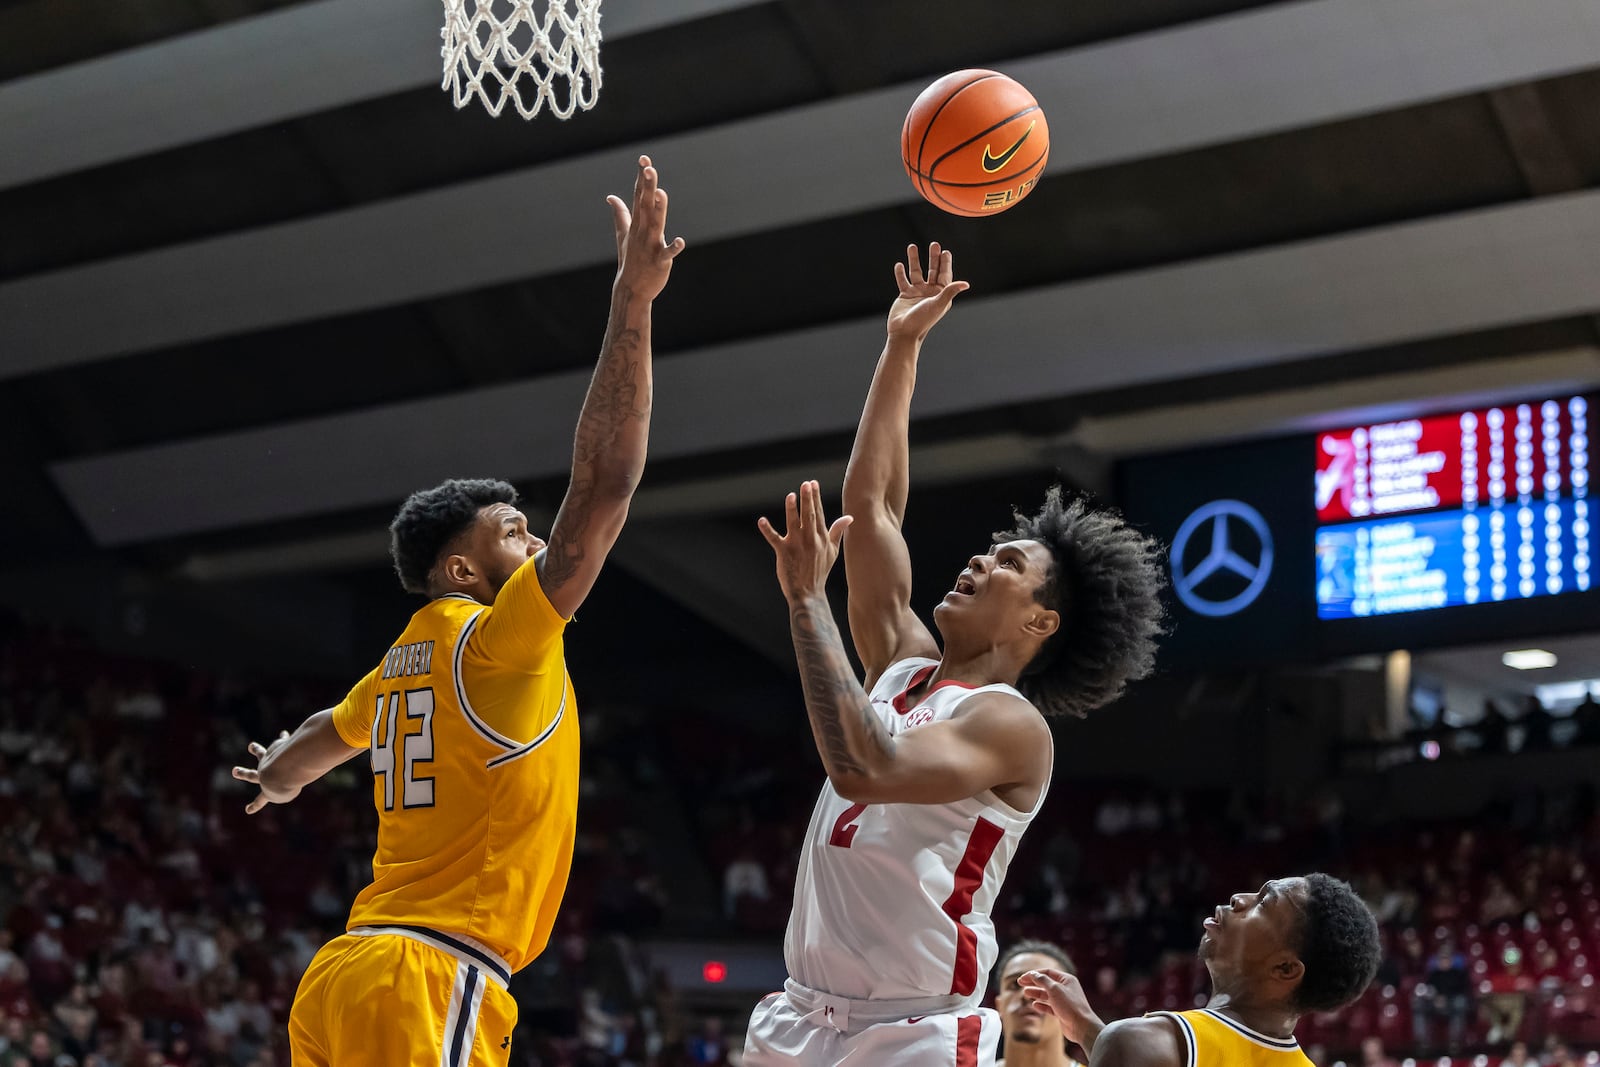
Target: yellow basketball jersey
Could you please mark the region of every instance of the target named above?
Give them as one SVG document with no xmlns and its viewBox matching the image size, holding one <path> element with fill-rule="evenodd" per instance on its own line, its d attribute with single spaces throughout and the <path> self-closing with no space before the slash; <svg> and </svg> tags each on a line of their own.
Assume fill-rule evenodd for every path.
<svg viewBox="0 0 1600 1067">
<path fill-rule="evenodd" d="M 418 611 L 382 661 L 334 711 L 334 725 L 347 743 L 370 751 L 379 828 L 372 883 L 359 894 L 351 910 L 348 928 L 419 927 L 472 939 L 501 957 L 513 972 L 534 959 L 547 944 L 570 871 L 579 784 L 579 732 L 575 700 L 564 662 L 564 620 L 546 600 L 531 560 L 504 585 L 492 607 L 458 594 L 435 599 Z"/>
<path fill-rule="evenodd" d="M 1175 1021 L 1182 1035 L 1187 1054 L 1186 1067 L 1313 1067 L 1294 1039 L 1277 1038 L 1262 1034 L 1217 1011 L 1199 1010 L 1179 1013 L 1155 1012 L 1151 1016 L 1169 1018 Z"/>
</svg>

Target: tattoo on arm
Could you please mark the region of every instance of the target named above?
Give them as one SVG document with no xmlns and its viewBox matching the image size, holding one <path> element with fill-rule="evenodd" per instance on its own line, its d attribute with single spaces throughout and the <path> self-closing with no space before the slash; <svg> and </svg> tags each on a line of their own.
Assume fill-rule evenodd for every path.
<svg viewBox="0 0 1600 1067">
<path fill-rule="evenodd" d="M 819 751 L 829 775 L 860 775 L 891 756 L 891 738 L 872 709 L 870 700 L 855 678 L 827 601 L 822 598 L 809 598 L 791 607 L 791 627 L 808 714 Z"/>
<path fill-rule="evenodd" d="M 591 382 L 575 433 L 572 478 L 562 505 L 562 523 L 545 552 L 540 575 L 547 592 L 558 588 L 577 573 L 589 553 L 587 543 L 600 487 L 609 483 L 636 484 L 644 464 L 651 404 L 649 345 L 642 330 L 626 325 L 633 298 L 631 291 L 619 289 L 615 296 L 600 359 Z"/>
</svg>

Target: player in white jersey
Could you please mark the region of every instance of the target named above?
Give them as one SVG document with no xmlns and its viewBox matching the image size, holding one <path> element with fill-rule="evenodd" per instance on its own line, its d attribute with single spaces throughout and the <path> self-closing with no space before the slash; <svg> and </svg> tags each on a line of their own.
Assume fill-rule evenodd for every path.
<svg viewBox="0 0 1600 1067">
<path fill-rule="evenodd" d="M 827 776 L 802 850 L 785 952 L 790 981 L 756 1008 L 746 1039 L 745 1065 L 975 1065 L 993 1062 L 999 1031 L 997 1015 L 979 1004 L 996 949 L 990 911 L 1020 837 L 1045 798 L 1053 761 L 1052 737 L 1043 714 L 1081 714 L 1110 700 L 1151 667 L 1162 618 L 1158 546 L 1113 515 L 1050 491 L 1044 507 L 971 560 L 933 613 L 944 649 L 910 606 L 912 569 L 901 526 L 907 498 L 909 408 L 922 341 L 967 284 L 953 280 L 952 256 L 933 245 L 925 279 L 916 247 L 896 270 L 900 293 L 890 312 L 887 341 L 863 413 L 844 487 L 845 516 L 829 527 L 815 481 L 787 498 L 784 536 L 763 518 L 760 527 L 777 554 L 811 725 Z M 864 687 L 853 673 L 823 589 L 844 541 L 852 637 L 867 674 Z"/>
</svg>

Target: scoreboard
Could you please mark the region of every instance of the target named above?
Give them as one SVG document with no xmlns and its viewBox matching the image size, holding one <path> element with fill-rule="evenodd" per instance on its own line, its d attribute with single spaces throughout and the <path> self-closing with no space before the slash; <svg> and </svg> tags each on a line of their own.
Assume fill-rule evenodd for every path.
<svg viewBox="0 0 1600 1067">
<path fill-rule="evenodd" d="M 1381 419 L 1340 429 L 1134 457 L 1117 464 L 1117 495 L 1125 515 L 1168 545 L 1172 631 L 1163 644 L 1163 663 L 1171 667 L 1323 661 L 1341 655 L 1600 630 L 1600 583 L 1595 583 L 1593 523 L 1600 520 L 1589 493 L 1589 417 L 1597 395 L 1569 393 Z"/>
<path fill-rule="evenodd" d="M 1316 449 L 1315 504 L 1316 605 L 1319 619 L 1341 619 L 1519 599 L 1588 590 L 1591 582 L 1587 398 L 1572 396 L 1360 426 L 1319 435 Z"/>
</svg>

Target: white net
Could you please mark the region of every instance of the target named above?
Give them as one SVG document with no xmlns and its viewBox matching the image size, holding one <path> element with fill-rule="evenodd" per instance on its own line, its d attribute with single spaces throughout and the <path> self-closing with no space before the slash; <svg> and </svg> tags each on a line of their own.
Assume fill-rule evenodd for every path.
<svg viewBox="0 0 1600 1067">
<path fill-rule="evenodd" d="M 458 110 L 476 95 L 492 115 L 498 116 L 509 99 L 524 119 L 531 119 L 547 106 L 558 118 L 567 119 L 578 109 L 588 110 L 596 104 L 603 75 L 599 64 L 601 0 L 443 0 L 445 11 L 442 54 L 444 66 L 443 87 L 451 91 Z"/>
</svg>

